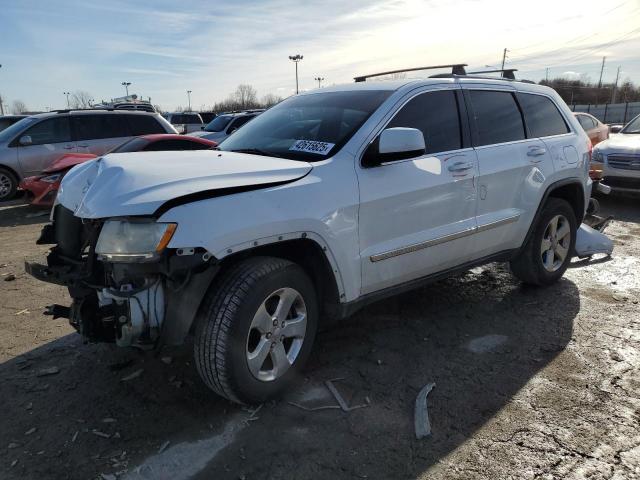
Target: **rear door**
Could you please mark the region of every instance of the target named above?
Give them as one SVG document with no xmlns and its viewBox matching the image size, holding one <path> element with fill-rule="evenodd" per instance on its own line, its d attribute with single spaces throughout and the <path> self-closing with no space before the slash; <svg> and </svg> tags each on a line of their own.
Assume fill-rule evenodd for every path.
<svg viewBox="0 0 640 480">
<path fill-rule="evenodd" d="M 492 86 L 486 89 L 475 86 L 463 86 L 470 116 L 473 142 L 478 156 L 479 167 L 477 217 L 477 256 L 482 257 L 518 247 L 522 239 L 522 234 L 529 226 L 529 212 L 534 212 L 538 205 L 533 205 L 539 195 L 539 191 L 547 176 L 553 172 L 553 167 L 546 144 L 537 138 L 528 138 L 522 113 L 512 86 Z"/>
<path fill-rule="evenodd" d="M 129 139 L 131 135 L 128 124 L 124 115 L 118 114 L 85 114 L 72 116 L 72 121 L 77 140 L 78 153 L 90 153 L 98 156 L 103 155 Z"/>
<path fill-rule="evenodd" d="M 384 128 L 399 127 L 417 128 L 424 133 L 426 153 L 415 158 L 390 161 L 374 168 L 357 167 L 360 194 L 359 227 L 362 273 L 362 294 L 368 293 L 432 274 L 463 263 L 474 255 L 473 236 L 475 225 L 477 164 L 475 151 L 470 146 L 467 126 L 460 121 L 467 118 L 458 86 L 451 86 L 439 90 L 423 91 L 408 98 Z"/>
<path fill-rule="evenodd" d="M 25 176 L 38 174 L 56 160 L 65 154 L 76 152 L 76 145 L 72 138 L 69 116 L 63 114 L 57 117 L 48 118 L 32 126 L 22 133 L 15 143 L 18 153 L 18 159 L 22 170 Z M 19 143 L 20 138 L 26 136 L 31 137 L 31 145 L 23 145 Z"/>
</svg>

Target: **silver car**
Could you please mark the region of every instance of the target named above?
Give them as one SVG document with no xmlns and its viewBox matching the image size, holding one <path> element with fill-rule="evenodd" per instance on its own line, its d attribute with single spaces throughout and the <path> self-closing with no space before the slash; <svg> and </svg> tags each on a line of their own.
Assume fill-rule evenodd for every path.
<svg viewBox="0 0 640 480">
<path fill-rule="evenodd" d="M 75 153 L 85 153 L 101 155 L 134 136 L 158 133 L 178 133 L 171 125 L 157 113 L 126 111 L 88 110 L 65 110 L 35 115 L 23 119 L 0 132 L 0 201 L 12 198 L 15 194 L 20 180 L 25 177 L 39 174 L 57 159 L 66 154 Z"/>
<path fill-rule="evenodd" d="M 219 115 L 206 125 L 202 131 L 191 133 L 189 135 L 207 139 L 220 143 L 242 126 L 263 112 L 261 111 L 251 111 L 223 114 Z"/>
<path fill-rule="evenodd" d="M 194 112 L 178 112 L 176 113 L 166 113 L 163 115 L 165 119 L 173 125 L 180 134 L 187 134 L 193 132 L 199 131 L 204 127 L 204 123 L 200 115 Z"/>
</svg>

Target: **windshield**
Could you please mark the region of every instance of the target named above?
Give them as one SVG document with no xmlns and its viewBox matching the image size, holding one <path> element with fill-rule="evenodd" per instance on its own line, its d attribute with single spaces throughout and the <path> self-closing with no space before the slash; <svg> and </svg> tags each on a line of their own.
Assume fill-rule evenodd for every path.
<svg viewBox="0 0 640 480">
<path fill-rule="evenodd" d="M 28 126 L 38 121 L 38 118 L 32 117 L 26 117 L 14 124 L 1 131 L 0 132 L 0 142 L 2 143 L 10 141 Z"/>
<path fill-rule="evenodd" d="M 207 124 L 204 130 L 210 132 L 219 132 L 223 130 L 229 123 L 233 118 L 233 115 L 223 115 L 217 117 Z"/>
<path fill-rule="evenodd" d="M 636 134 L 640 133 L 640 115 L 639 115 L 628 123 L 621 131 L 620 133 L 631 134 Z"/>
<path fill-rule="evenodd" d="M 392 92 L 390 91 L 367 90 L 365 91 L 322 92 L 291 97 L 261 114 L 225 140 L 219 146 L 220 150 L 231 151 L 242 151 L 264 155 L 270 155 L 294 160 L 319 161 L 337 153 L 370 116 Z"/>
</svg>

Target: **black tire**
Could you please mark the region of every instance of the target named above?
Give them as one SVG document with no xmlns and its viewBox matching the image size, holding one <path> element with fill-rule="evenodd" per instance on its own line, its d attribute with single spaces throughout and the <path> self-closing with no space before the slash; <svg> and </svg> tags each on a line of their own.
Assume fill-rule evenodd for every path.
<svg viewBox="0 0 640 480">
<path fill-rule="evenodd" d="M 18 180 L 14 174 L 9 170 L 0 166 L 0 201 L 10 200 L 14 198 L 16 194 L 18 186 Z"/>
<path fill-rule="evenodd" d="M 570 204 L 563 199 L 551 197 L 546 201 L 535 228 L 526 244 L 516 258 L 510 261 L 511 272 L 523 282 L 530 285 L 543 286 L 552 284 L 561 278 L 568 267 L 575 250 L 577 223 L 574 211 Z M 568 220 L 571 234 L 569 252 L 559 268 L 551 273 L 544 266 L 541 254 L 542 240 L 549 222 L 557 215 L 562 215 Z"/>
<path fill-rule="evenodd" d="M 216 393 L 236 403 L 247 404 L 259 403 L 278 395 L 296 376 L 305 363 L 311 351 L 318 323 L 318 310 L 315 290 L 312 282 L 301 267 L 285 259 L 269 257 L 253 257 L 233 265 L 212 284 L 197 319 L 195 332 L 194 355 L 198 371 L 205 384 Z M 291 288 L 299 292 L 306 306 L 307 327 L 299 352 L 292 365 L 282 376 L 270 381 L 259 380 L 250 371 L 247 358 L 247 343 L 252 321 L 258 309 L 271 294 L 281 288 Z"/>
</svg>

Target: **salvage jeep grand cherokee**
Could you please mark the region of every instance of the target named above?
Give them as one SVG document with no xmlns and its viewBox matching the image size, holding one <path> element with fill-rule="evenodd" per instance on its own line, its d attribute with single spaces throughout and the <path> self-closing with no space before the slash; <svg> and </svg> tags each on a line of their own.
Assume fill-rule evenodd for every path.
<svg viewBox="0 0 640 480">
<path fill-rule="evenodd" d="M 219 151 L 155 152 L 108 155 L 74 168 L 64 179 L 50 224 L 45 227 L 38 243 L 54 244 L 45 265 L 27 264 L 27 271 L 41 280 L 66 285 L 73 300 L 71 307 L 51 306 L 49 314 L 70 318 L 70 323 L 89 341 L 115 342 L 119 346 L 156 346 L 181 343 L 191 333 L 195 334 L 194 355 L 200 376 L 212 390 L 235 402 L 259 402 L 280 392 L 307 360 L 319 324 L 348 316 L 367 303 L 480 264 L 508 260 L 516 277 L 529 284 L 550 285 L 562 276 L 568 265 L 591 190 L 588 174 L 591 142 L 560 97 L 552 89 L 523 82 L 451 74 L 417 81 L 358 83 L 308 92 L 290 98 L 263 113 L 220 145 Z"/>
</svg>

